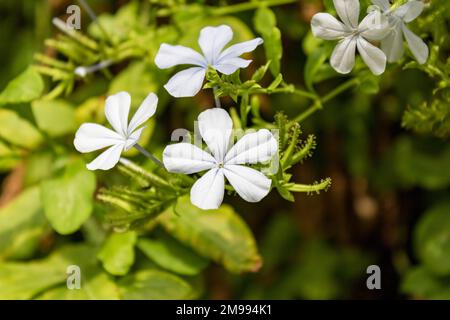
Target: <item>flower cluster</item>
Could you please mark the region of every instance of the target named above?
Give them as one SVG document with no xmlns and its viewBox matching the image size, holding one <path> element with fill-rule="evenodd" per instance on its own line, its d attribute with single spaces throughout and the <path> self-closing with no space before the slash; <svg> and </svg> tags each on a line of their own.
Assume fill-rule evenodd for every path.
<svg viewBox="0 0 450 320">
<path fill-rule="evenodd" d="M 417 18 L 423 10 L 424 6 L 423 2 L 418 0 L 411 0 L 398 7 L 391 6 L 388 0 L 372 0 L 374 6 L 370 7 L 367 15 L 359 23 L 360 7 L 360 0 L 333 0 L 336 11 L 341 21 L 327 13 L 319 13 L 313 16 L 311 23 L 313 36 L 326 40 L 339 40 L 331 56 L 330 62 L 332 67 L 338 72 L 344 74 L 350 73 L 355 64 L 356 49 L 365 63 L 375 75 L 381 75 L 385 70 L 387 61 L 392 62 L 400 60 L 404 54 L 403 38 L 405 38 L 412 53 L 419 63 L 424 64 L 428 57 L 429 51 L 427 45 L 416 35 L 407 28 L 406 23 L 410 22 Z M 381 49 L 374 45 L 373 41 L 381 41 Z"/>
<path fill-rule="evenodd" d="M 201 137 L 206 145 L 206 151 L 199 146 L 184 142 L 169 145 L 164 149 L 162 162 L 138 144 L 145 122 L 156 113 L 158 98 L 153 92 L 147 96 L 132 118 L 128 121 L 131 99 L 128 93 L 121 92 L 106 98 L 105 115 L 113 130 L 95 123 L 84 123 L 77 131 L 74 142 L 75 148 L 82 153 L 108 148 L 86 166 L 90 170 L 109 170 L 120 161 L 122 152 L 134 147 L 170 173 L 199 175 L 198 180 L 192 183 L 190 194 L 191 202 L 201 209 L 214 209 L 219 207 L 223 200 L 226 180 L 235 192 L 248 202 L 258 202 L 268 194 L 273 183 L 260 169 L 262 164 L 268 164 L 278 153 L 278 142 L 270 131 L 263 129 L 246 134 L 233 145 L 233 122 L 229 114 L 221 108 L 216 95 L 216 107 L 202 112 L 198 117 L 198 125 Z M 331 56 L 330 63 L 335 70 L 344 74 L 351 72 L 355 64 L 356 51 L 374 74 L 378 75 L 384 72 L 387 62 L 399 61 L 404 53 L 403 38 L 407 42 L 412 53 L 419 63 L 425 63 L 428 57 L 428 46 L 405 25 L 419 16 L 424 6 L 421 1 L 411 0 L 400 6 L 391 6 L 388 0 L 372 0 L 374 5 L 370 7 L 366 16 L 360 21 L 360 0 L 333 0 L 340 21 L 328 13 L 318 13 L 312 19 L 311 23 L 313 36 L 327 40 L 339 40 Z M 241 58 L 242 54 L 250 52 L 264 42 L 260 37 L 226 47 L 234 35 L 229 26 L 221 25 L 216 27 L 206 27 L 201 30 L 198 41 L 202 54 L 188 47 L 162 43 L 155 57 L 155 63 L 161 70 L 180 65 L 194 65 L 173 75 L 163 87 L 174 97 L 190 97 L 196 95 L 202 87 L 208 69 L 213 69 L 218 78 L 217 72 L 228 75 L 248 66 L 252 61 Z M 300 186 L 294 187 L 290 182 L 274 180 L 274 185 L 285 198 L 293 199 L 288 190 L 310 190 Z M 302 155 L 293 159 L 298 140 L 297 136 L 279 162 L 283 165 L 300 162 Z M 283 136 L 279 142 L 283 146 Z M 380 49 L 376 44 L 380 42 Z"/>
<path fill-rule="evenodd" d="M 198 118 L 200 133 L 208 148 L 208 153 L 197 146 L 186 143 L 178 143 L 165 147 L 163 154 L 163 165 L 168 172 L 191 174 L 209 170 L 193 184 L 190 194 L 192 203 L 202 209 L 217 209 L 223 201 L 226 178 L 237 193 L 245 200 L 251 202 L 258 202 L 267 195 L 271 187 L 271 180 L 259 171 L 244 165 L 268 162 L 277 154 L 278 144 L 271 132 L 264 129 L 244 135 L 235 145 L 231 146 L 232 134 L 232 119 L 224 109 L 212 108 L 201 113 Z M 234 73 L 237 69 L 247 67 L 251 61 L 240 58 L 243 53 L 251 52 L 264 41 L 259 38 L 236 44 L 224 49 L 227 43 L 231 41 L 233 34 L 230 26 L 222 25 L 217 27 L 206 27 L 200 31 L 199 43 L 203 56 L 190 48 L 178 45 L 162 44 L 155 58 L 155 64 L 162 69 L 184 64 L 191 64 L 195 66 L 175 74 L 164 87 L 173 97 L 185 97 L 194 96 L 201 89 L 208 67 L 227 75 Z M 108 121 L 114 130 L 92 123 L 84 123 L 77 131 L 74 143 L 76 150 L 85 153 L 110 147 L 86 166 L 90 170 L 109 170 L 119 162 L 122 152 L 134 147 L 155 160 L 153 156 L 138 145 L 144 123 L 155 113 L 158 99 L 154 93 L 150 93 L 128 123 L 128 118 L 131 101 L 130 95 L 124 91 L 106 98 L 105 114 Z"/>
</svg>

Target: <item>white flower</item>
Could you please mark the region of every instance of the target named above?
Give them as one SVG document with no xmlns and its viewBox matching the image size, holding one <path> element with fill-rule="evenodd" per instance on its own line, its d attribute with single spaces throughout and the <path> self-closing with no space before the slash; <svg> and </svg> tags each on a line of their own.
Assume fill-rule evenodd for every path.
<svg viewBox="0 0 450 320">
<path fill-rule="evenodd" d="M 97 169 L 108 170 L 115 166 L 119 160 L 122 151 L 127 151 L 137 143 L 145 126 L 138 128 L 154 114 L 156 110 L 158 99 L 154 93 L 150 93 L 141 104 L 129 123 L 128 118 L 131 101 L 130 95 L 126 92 L 120 92 L 111 96 L 106 99 L 105 114 L 108 121 L 115 131 L 109 129 L 101 125 L 93 123 L 83 123 L 75 134 L 74 145 L 79 152 L 86 153 L 110 147 L 86 166 L 90 170 L 95 170 Z"/>
<path fill-rule="evenodd" d="M 405 38 L 412 53 L 416 59 L 420 64 L 424 64 L 428 58 L 429 52 L 428 46 L 423 41 L 423 40 L 407 28 L 406 24 L 416 19 L 421 13 L 423 11 L 424 5 L 422 1 L 413 0 L 406 3 L 397 8 L 392 10 L 388 0 L 372 0 L 372 2 L 380 8 L 388 18 L 391 27 L 391 31 L 387 37 L 381 41 L 381 48 L 387 56 L 389 62 L 395 62 L 400 60 L 404 53 L 403 38 Z"/>
<path fill-rule="evenodd" d="M 229 149 L 230 138 L 232 131 L 232 120 L 225 110 L 218 108 L 213 108 L 202 112 L 198 118 L 198 123 L 200 134 L 207 145 L 211 153 L 206 152 L 196 146 L 189 143 L 178 143 L 167 146 L 163 153 L 163 161 L 167 170 L 171 172 L 190 174 L 210 170 L 194 183 L 190 193 L 191 203 L 202 209 L 217 209 L 223 201 L 225 176 L 236 192 L 245 200 L 249 202 L 258 202 L 267 195 L 270 190 L 271 182 L 262 172 L 242 165 L 246 164 L 253 164 L 268 161 L 276 154 L 278 147 L 276 139 L 266 128 L 244 135 L 234 146 Z"/>
<path fill-rule="evenodd" d="M 196 95 L 201 89 L 206 72 L 209 66 L 222 73 L 228 75 L 233 73 L 239 68 L 245 68 L 250 64 L 251 60 L 246 60 L 238 57 L 244 53 L 253 51 L 259 45 L 264 41 L 260 37 L 233 45 L 224 50 L 225 45 L 230 42 L 233 36 L 232 29 L 226 25 L 221 25 L 217 27 L 206 27 L 201 30 L 198 42 L 203 54 L 203 55 L 190 48 L 179 45 L 171 45 L 163 43 L 160 47 L 155 58 L 155 63 L 159 68 L 164 69 L 179 65 L 187 64 L 196 66 L 179 72 L 174 75 L 164 86 L 169 93 L 175 97 L 190 97 Z"/>
<path fill-rule="evenodd" d="M 344 74 L 350 73 L 354 66 L 356 49 L 357 48 L 363 60 L 375 75 L 379 75 L 384 72 L 386 64 L 386 57 L 382 50 L 371 44 L 368 40 L 381 40 L 388 34 L 388 23 L 378 11 L 372 11 L 358 24 L 359 19 L 360 5 L 359 0 L 333 0 L 337 13 L 342 21 L 342 23 L 328 13 L 319 13 L 313 16 L 311 23 L 313 36 L 326 40 L 339 40 L 332 54 L 330 62 L 332 67 L 338 72 Z"/>
</svg>

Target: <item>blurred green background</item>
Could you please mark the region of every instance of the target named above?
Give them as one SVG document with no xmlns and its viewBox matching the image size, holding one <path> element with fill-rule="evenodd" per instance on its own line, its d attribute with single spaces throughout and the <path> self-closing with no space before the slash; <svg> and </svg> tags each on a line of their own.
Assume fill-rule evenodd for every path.
<svg viewBox="0 0 450 320">
<path fill-rule="evenodd" d="M 303 133 L 317 135 L 317 146 L 314 155 L 293 170 L 296 182 L 311 183 L 324 177 L 331 177 L 333 184 L 329 190 L 318 195 L 297 194 L 293 204 L 273 192 L 259 204 L 249 204 L 237 197 L 226 197 L 226 201 L 242 216 L 252 231 L 264 262 L 262 268 L 256 273 L 232 274 L 213 262 L 203 272 L 200 297 L 212 299 L 309 299 L 450 298 L 450 153 L 448 113 L 450 93 L 442 93 L 443 99 L 437 100 L 434 90 L 442 81 L 418 67 L 403 68 L 410 59 L 401 63 L 389 65 L 386 72 L 367 87 L 358 86 L 343 93 L 301 124 Z M 98 223 L 88 219 L 81 229 L 69 235 L 59 235 L 48 226 L 45 217 L 31 213 L 40 211 L 39 196 L 33 194 L 16 201 L 26 192 L 65 166 L 64 156 L 76 153 L 71 143 L 78 124 L 87 118 L 102 119 L 104 96 L 118 90 L 130 90 L 134 104 L 138 104 L 149 91 L 157 91 L 160 98 L 157 123 L 152 123 L 151 142 L 145 143 L 149 149 L 160 150 L 168 143 L 171 130 L 190 125 L 200 111 L 214 104 L 211 92 L 204 90 L 194 98 L 176 99 L 169 97 L 162 87 L 169 73 L 156 70 L 151 60 L 159 43 L 145 33 L 145 23 L 155 20 L 158 25 L 183 24 L 184 19 L 193 21 L 193 28 L 177 30 L 185 42 L 195 46 L 198 31 L 205 24 L 227 23 L 233 27 L 236 40 L 246 40 L 257 34 L 253 26 L 254 9 L 230 11 L 195 22 L 196 17 L 204 6 L 227 8 L 239 5 L 238 1 L 142 1 L 115 1 L 97 0 L 88 2 L 106 25 L 106 29 L 119 42 L 130 37 L 138 40 L 131 54 L 104 73 L 99 72 L 85 81 L 76 80 L 66 96 L 59 97 L 76 113 L 75 122 L 55 129 L 52 124 L 67 121 L 57 113 L 48 115 L 50 129 L 61 133 L 46 142 L 25 143 L 27 129 L 0 112 L 0 298 L 36 298 L 44 290 L 38 286 L 27 294 L 22 287 L 29 279 L 14 268 L 19 264 L 25 275 L 39 277 L 39 266 L 32 259 L 45 257 L 61 244 L 99 243 L 91 238 L 104 236 Z M 52 17 L 66 18 L 66 8 L 74 2 L 59 0 L 42 1 L 2 0 L 0 6 L 0 52 L 2 64 L 0 76 L 0 90 L 32 63 L 38 64 L 35 54 L 40 53 L 62 60 L 66 58 L 44 42 L 59 32 L 51 23 Z M 326 9 L 322 0 L 300 0 L 272 7 L 282 36 L 283 53 L 281 70 L 287 83 L 304 86 L 305 65 L 315 45 L 310 33 L 310 20 L 313 14 Z M 437 54 L 438 59 L 448 64 L 448 26 L 450 14 L 445 1 L 436 1 L 413 26 Z M 308 101 L 297 95 L 260 96 L 261 112 L 269 122 L 279 110 L 293 118 L 308 106 Z M 426 129 L 405 127 L 405 112 L 436 100 L 444 116 L 430 121 Z M 36 125 L 36 117 L 29 102 L 15 104 L 3 103 L 0 110 L 12 110 L 22 119 Z M 382 290 L 368 290 L 366 267 L 372 264 L 380 265 Z M 315 89 L 324 96 L 348 77 L 335 74 L 317 83 Z M 173 17 L 151 17 L 150 7 L 172 8 L 177 5 L 184 8 Z M 251 66 L 240 74 L 245 78 L 265 62 L 264 49 L 256 49 Z M 86 13 L 82 11 L 82 30 L 95 38 L 96 31 Z M 98 173 L 98 184 L 115 184 L 124 178 Z M 47 92 L 58 82 L 44 77 Z M 103 209 L 95 206 L 94 215 L 100 215 Z M 28 240 L 27 248 L 21 248 L 23 237 Z M 224 99 L 224 106 L 231 106 L 233 101 Z M 441 70 L 448 78 L 450 68 Z M 144 159 L 134 155 L 137 162 L 144 163 Z"/>
</svg>

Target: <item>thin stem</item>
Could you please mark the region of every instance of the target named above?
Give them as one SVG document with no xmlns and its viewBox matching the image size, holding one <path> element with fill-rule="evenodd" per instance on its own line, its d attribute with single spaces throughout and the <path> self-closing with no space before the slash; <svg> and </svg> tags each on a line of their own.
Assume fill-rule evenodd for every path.
<svg viewBox="0 0 450 320">
<path fill-rule="evenodd" d="M 293 122 L 301 122 L 308 117 L 318 110 L 322 108 L 322 105 L 318 99 L 316 102 L 305 111 L 300 114 L 293 119 Z"/>
<path fill-rule="evenodd" d="M 162 162 L 141 146 L 139 144 L 135 144 L 134 147 L 145 156 L 150 159 L 156 164 L 162 168 L 165 169 L 165 168 Z"/>
<path fill-rule="evenodd" d="M 345 82 L 336 88 L 326 95 L 321 99 L 316 99 L 316 101 L 306 110 L 294 118 L 293 122 L 301 122 L 307 118 L 318 110 L 322 109 L 323 105 L 324 104 L 343 92 L 352 87 L 359 84 L 359 79 L 354 78 Z"/>
<path fill-rule="evenodd" d="M 298 192 L 304 192 L 309 193 L 314 192 L 318 192 L 322 190 L 327 189 L 331 184 L 331 179 L 328 178 L 318 183 L 310 185 L 300 184 L 294 184 L 288 188 L 289 191 Z"/>
<path fill-rule="evenodd" d="M 359 79 L 355 78 L 353 78 L 345 82 L 329 93 L 322 98 L 320 102 L 325 103 L 332 99 L 344 91 L 354 86 L 359 84 Z"/>
<path fill-rule="evenodd" d="M 113 60 L 106 60 L 102 61 L 97 64 L 89 66 L 80 66 L 76 68 L 75 67 L 74 73 L 81 77 L 85 77 L 86 75 L 108 67 L 113 64 Z"/>
<path fill-rule="evenodd" d="M 215 105 L 217 108 L 221 108 L 221 104 L 220 99 L 217 94 L 217 90 L 218 90 L 217 86 L 214 86 L 213 89 L 213 93 L 215 101 Z"/>
<path fill-rule="evenodd" d="M 102 26 L 99 22 L 97 16 L 89 5 L 85 0 L 78 0 L 78 1 L 83 8 L 87 13 L 93 22 L 96 23 L 99 29 L 103 34 L 106 39 L 108 39 L 108 41 L 112 43 L 108 33 L 107 32 Z"/>
</svg>

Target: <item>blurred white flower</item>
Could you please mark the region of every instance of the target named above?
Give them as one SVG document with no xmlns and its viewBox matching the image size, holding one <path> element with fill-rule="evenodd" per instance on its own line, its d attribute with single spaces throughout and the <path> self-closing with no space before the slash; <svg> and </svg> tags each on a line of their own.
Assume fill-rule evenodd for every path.
<svg viewBox="0 0 450 320">
<path fill-rule="evenodd" d="M 318 13 L 314 15 L 311 22 L 312 32 L 314 36 L 325 40 L 339 40 L 332 54 L 330 61 L 332 67 L 338 72 L 344 74 L 351 72 L 355 63 L 356 48 L 364 61 L 370 69 L 376 75 L 380 75 L 385 71 L 386 61 L 386 55 L 378 48 L 368 41 L 380 40 L 387 36 L 389 24 L 382 14 L 378 11 L 372 11 L 358 24 L 359 20 L 360 6 L 359 0 L 333 0 L 337 13 L 341 20 L 339 21 L 331 15 L 327 13 Z"/>
<path fill-rule="evenodd" d="M 163 152 L 163 163 L 169 172 L 188 174 L 209 170 L 199 179 L 193 185 L 190 193 L 191 203 L 202 209 L 214 209 L 219 208 L 223 200 L 225 183 L 225 176 L 237 193 L 245 200 L 251 202 L 258 202 L 270 192 L 271 180 L 258 170 L 244 166 L 242 164 L 253 164 L 268 161 L 276 154 L 278 147 L 277 141 L 269 130 L 263 129 L 244 135 L 234 146 L 229 149 L 229 145 L 232 131 L 232 120 L 225 110 L 218 108 L 213 108 L 202 112 L 198 118 L 198 123 L 200 134 L 208 147 L 209 153 L 190 143 L 178 143 L 167 146 Z"/>
<path fill-rule="evenodd" d="M 395 62 L 400 60 L 404 53 L 403 39 L 405 38 L 412 53 L 416 59 L 420 64 L 424 64 L 428 60 L 429 51 L 428 46 L 423 41 L 423 40 L 407 28 L 406 24 L 416 19 L 420 15 L 424 8 L 424 4 L 422 1 L 412 0 L 392 10 L 388 0 L 372 0 L 373 4 L 377 5 L 388 18 L 391 30 L 387 37 L 382 40 L 381 44 L 381 48 L 385 53 L 389 62 Z"/>
<path fill-rule="evenodd" d="M 202 87 L 206 72 L 209 66 L 222 73 L 228 75 L 233 73 L 239 68 L 245 68 L 250 64 L 251 60 L 246 60 L 238 57 L 244 53 L 253 51 L 259 45 L 263 43 L 263 39 L 259 38 L 235 44 L 223 50 L 226 44 L 230 42 L 233 36 L 233 31 L 228 25 L 221 25 L 217 27 L 206 27 L 201 30 L 198 42 L 203 54 L 203 55 L 190 48 L 179 45 L 171 45 L 163 43 L 160 47 L 155 58 L 155 63 L 159 68 L 164 69 L 179 65 L 187 64 L 196 66 L 179 72 L 174 75 L 164 86 L 169 93 L 175 97 L 190 97 L 196 95 Z"/>
<path fill-rule="evenodd" d="M 75 134 L 74 145 L 79 152 L 86 153 L 109 147 L 95 159 L 86 166 L 90 170 L 95 170 L 97 169 L 108 170 L 115 166 L 119 160 L 122 152 L 128 150 L 137 143 L 145 126 L 138 128 L 144 123 L 155 113 L 157 105 L 158 99 L 154 93 L 150 93 L 141 104 L 129 123 L 128 119 L 131 100 L 130 95 L 126 92 L 120 92 L 111 96 L 106 99 L 105 114 L 108 121 L 114 130 L 112 130 L 101 125 L 93 123 L 83 123 Z"/>
</svg>

